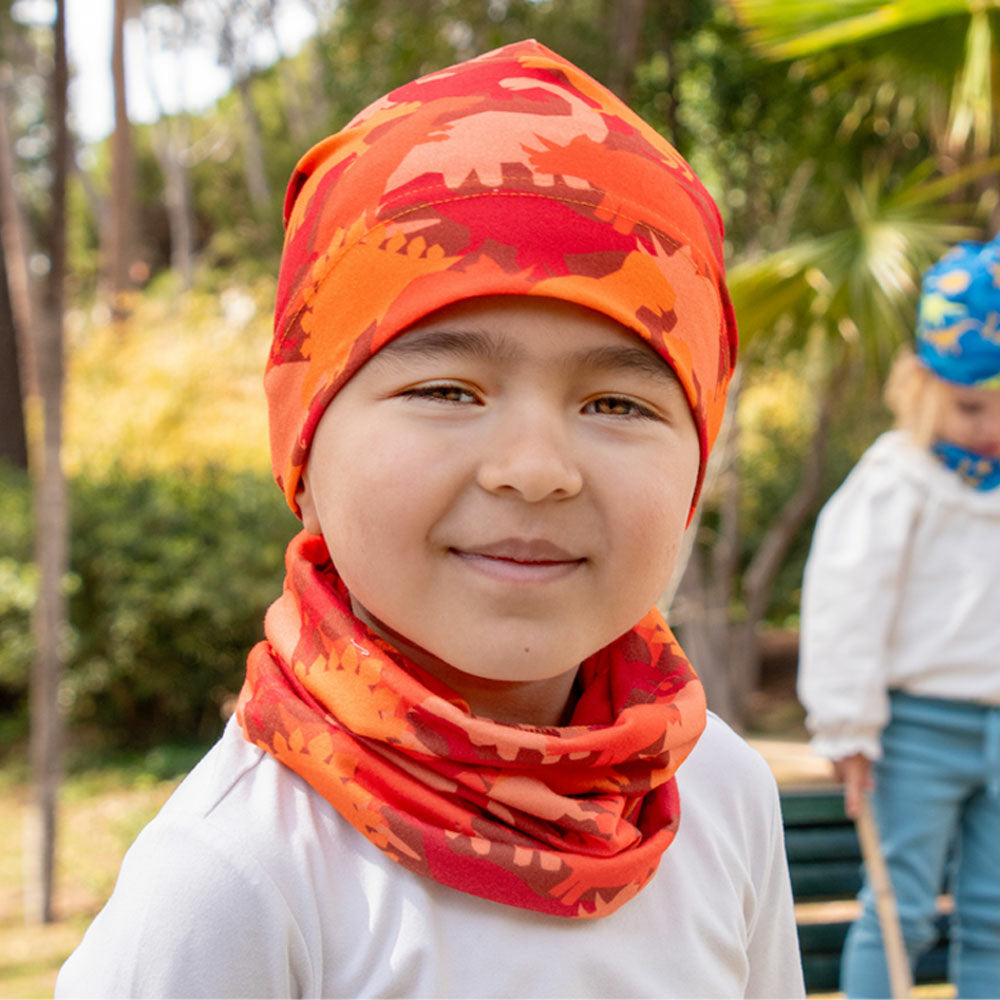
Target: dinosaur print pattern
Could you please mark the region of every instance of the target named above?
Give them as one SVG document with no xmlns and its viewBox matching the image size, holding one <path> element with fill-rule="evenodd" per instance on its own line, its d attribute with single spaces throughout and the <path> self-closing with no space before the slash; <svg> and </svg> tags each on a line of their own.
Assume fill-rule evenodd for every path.
<svg viewBox="0 0 1000 1000">
<path fill-rule="evenodd" d="M 710 196 L 674 148 L 605 88 L 544 46 L 530 40 L 512 45 L 409 83 L 366 108 L 343 129 L 306 153 L 295 168 L 285 199 L 285 240 L 276 305 L 274 338 L 266 374 L 274 473 L 292 508 L 313 433 L 330 398 L 380 347 L 430 312 L 469 297 L 498 294 L 536 295 L 568 300 L 606 314 L 647 341 L 674 368 L 687 396 L 701 440 L 701 473 L 722 419 L 726 391 L 736 358 L 736 327 L 724 278 L 722 222 Z"/>
<path fill-rule="evenodd" d="M 918 357 L 933 371 L 948 382 L 983 387 L 1000 387 L 1000 244 L 1000 235 L 990 243 L 960 242 L 923 275 L 916 337 Z"/>
<path fill-rule="evenodd" d="M 618 909 L 647 883 L 677 831 L 681 811 L 674 775 L 705 727 L 706 711 L 702 686 L 657 610 L 651 611 L 629 632 L 585 662 L 580 670 L 581 694 L 568 726 L 546 727 L 501 723 L 473 715 L 460 697 L 369 630 L 350 612 L 349 595 L 336 573 L 322 537 L 302 532 L 288 546 L 284 595 L 267 611 L 264 640 L 252 649 L 236 715 L 247 739 L 298 773 L 364 836 L 403 867 L 450 887 L 505 904 L 559 916 L 597 918 Z"/>
</svg>

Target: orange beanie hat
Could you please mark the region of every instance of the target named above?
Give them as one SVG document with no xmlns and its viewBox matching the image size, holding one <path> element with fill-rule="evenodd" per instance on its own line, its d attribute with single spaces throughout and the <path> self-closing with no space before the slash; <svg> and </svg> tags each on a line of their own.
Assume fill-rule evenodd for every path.
<svg viewBox="0 0 1000 1000">
<path fill-rule="evenodd" d="M 676 150 L 612 93 L 567 61 L 533 40 L 508 46 L 409 83 L 369 106 L 340 131 L 315 145 L 297 164 L 285 198 L 285 239 L 277 297 L 274 338 L 265 377 L 274 473 L 292 508 L 315 428 L 333 395 L 380 347 L 425 315 L 461 299 L 494 294 L 536 295 L 570 301 L 608 315 L 646 341 L 671 365 L 686 393 L 698 430 L 701 450 L 700 489 L 709 450 L 718 432 L 737 349 L 737 331 L 724 276 L 722 223 L 714 201 Z"/>
</svg>

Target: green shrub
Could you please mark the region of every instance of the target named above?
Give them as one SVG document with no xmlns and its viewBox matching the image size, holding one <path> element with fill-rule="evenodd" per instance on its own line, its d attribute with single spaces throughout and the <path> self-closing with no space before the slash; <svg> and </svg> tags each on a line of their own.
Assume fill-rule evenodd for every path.
<svg viewBox="0 0 1000 1000">
<path fill-rule="evenodd" d="M 74 481 L 71 486 L 70 656 L 62 693 L 75 742 L 98 749 L 145 748 L 161 743 L 206 742 L 221 730 L 223 705 L 239 690 L 248 649 L 262 637 L 263 612 L 281 591 L 283 549 L 298 526 L 270 479 L 260 474 L 213 470 Z M 7 718 L 6 737 L 26 730 L 24 702 L 31 655 L 29 614 L 37 582 L 31 561 L 29 487 L 23 478 L 4 474 L 0 481 L 0 704 Z"/>
</svg>

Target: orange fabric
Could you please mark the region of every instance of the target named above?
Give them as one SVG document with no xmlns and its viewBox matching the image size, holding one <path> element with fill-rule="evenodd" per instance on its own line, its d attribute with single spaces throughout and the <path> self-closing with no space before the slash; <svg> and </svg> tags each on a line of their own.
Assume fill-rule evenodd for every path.
<svg viewBox="0 0 1000 1000">
<path fill-rule="evenodd" d="M 609 315 L 652 345 L 676 371 L 694 415 L 701 442 L 700 485 L 709 451 L 719 428 L 736 353 L 736 329 L 724 277 L 721 221 L 714 202 L 675 149 L 600 84 L 535 41 L 512 45 L 407 84 L 365 109 L 348 126 L 308 151 L 296 167 L 285 199 L 286 233 L 275 318 L 275 335 L 266 376 L 274 473 L 292 507 L 315 427 L 331 398 L 376 350 L 426 314 L 460 299 L 489 294 L 539 295 L 572 301 Z"/>
<path fill-rule="evenodd" d="M 299 774 L 375 845 L 406 868 L 464 892 L 522 908 L 568 917 L 600 917 L 617 909 L 647 883 L 677 831 L 680 811 L 674 775 L 706 725 L 702 687 L 660 615 L 654 609 L 630 631 L 581 665 L 579 698 L 568 727 L 550 728 L 504 724 L 470 714 L 463 700 L 367 629 L 353 614 L 322 538 L 302 532 L 288 546 L 285 592 L 267 613 L 266 640 L 253 649 L 236 714 L 247 738 Z"/>
</svg>

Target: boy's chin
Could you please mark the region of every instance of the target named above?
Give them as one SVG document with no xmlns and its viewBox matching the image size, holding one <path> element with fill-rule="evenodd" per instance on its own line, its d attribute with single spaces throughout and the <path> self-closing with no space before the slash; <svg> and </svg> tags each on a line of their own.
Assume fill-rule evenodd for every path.
<svg viewBox="0 0 1000 1000">
<path fill-rule="evenodd" d="M 549 682 L 579 669 L 580 661 L 566 662 L 561 659 L 557 663 L 537 664 L 518 669 L 511 667 L 510 660 L 501 663 L 474 661 L 461 661 L 458 666 L 434 657 L 430 663 L 413 660 L 444 681 L 450 674 L 463 681 L 483 687 L 500 689 Z"/>
<path fill-rule="evenodd" d="M 443 680 L 450 674 L 493 684 L 521 684 L 548 680 L 576 670 L 586 655 L 574 656 L 561 646 L 557 651 L 543 650 L 529 651 L 520 643 L 500 644 L 484 639 L 468 649 L 457 643 L 453 648 L 437 650 L 426 647 L 372 614 L 352 596 L 351 603 L 354 614 L 372 630 L 414 663 Z"/>
<path fill-rule="evenodd" d="M 462 666 L 455 666 L 430 653 L 407 651 L 406 655 L 415 663 L 465 700 L 473 714 L 501 722 L 542 726 L 568 725 L 576 699 L 574 692 L 579 663 L 561 663 L 555 672 L 543 671 L 537 668 L 520 672 L 511 669 L 508 663 L 483 662 L 479 660 L 461 661 Z"/>
<path fill-rule="evenodd" d="M 505 650 L 503 643 L 489 645 L 487 654 L 482 648 L 470 650 L 459 648 L 434 652 L 416 643 L 375 617 L 352 598 L 353 611 L 370 628 L 416 665 L 463 699 L 472 714 L 499 722 L 549 727 L 568 725 L 576 701 L 575 684 L 580 662 L 585 657 L 575 658 L 568 656 L 566 649 L 528 651 L 519 643 Z"/>
<path fill-rule="evenodd" d="M 411 661 L 440 680 L 459 691 L 471 686 L 487 689 L 503 689 L 548 682 L 576 671 L 583 658 L 567 657 L 564 649 L 554 656 L 542 651 L 530 653 L 522 647 L 506 651 L 495 646 L 486 654 L 481 650 L 451 650 L 438 653 L 412 642 L 397 632 L 380 632 L 382 636 Z"/>
</svg>

